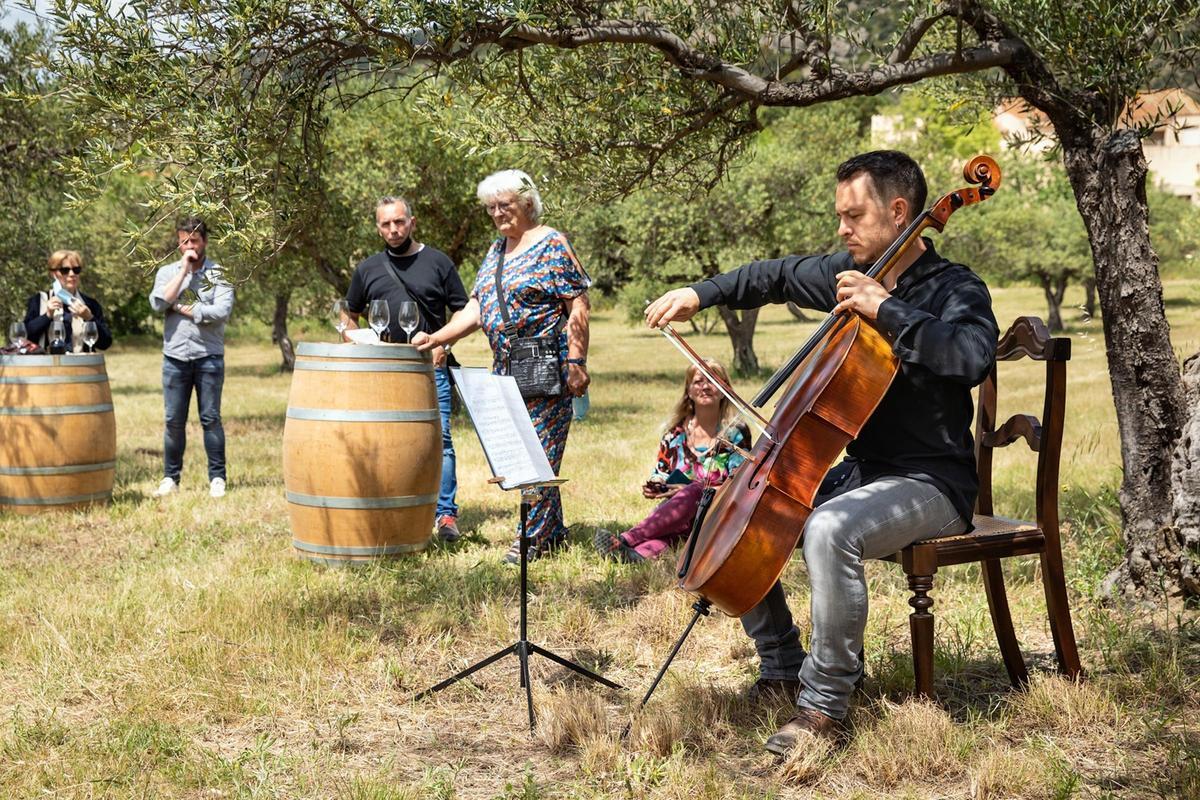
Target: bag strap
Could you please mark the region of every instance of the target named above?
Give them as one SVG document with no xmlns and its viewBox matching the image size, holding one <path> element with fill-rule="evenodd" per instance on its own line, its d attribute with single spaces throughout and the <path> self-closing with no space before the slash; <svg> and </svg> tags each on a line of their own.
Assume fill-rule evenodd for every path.
<svg viewBox="0 0 1200 800">
<path fill-rule="evenodd" d="M 389 273 L 404 292 L 405 296 L 410 300 L 414 300 L 413 296 L 392 260 L 391 256 L 385 250 L 384 255 L 385 262 Z"/>
<path fill-rule="evenodd" d="M 504 253 L 506 245 L 505 241 L 501 238 L 497 262 L 494 277 L 498 304 L 503 323 L 503 329 L 506 337 L 514 339 L 517 335 L 517 326 L 511 321 L 507 299 L 505 295 L 501 279 L 505 256 Z M 556 335 L 566 328 L 568 320 L 568 316 L 565 302 L 561 302 L 563 308 L 558 321 L 553 328 Z"/>
<path fill-rule="evenodd" d="M 506 242 L 501 238 L 499 245 L 497 264 L 494 274 L 495 287 L 499 309 L 503 323 L 503 327 L 506 337 L 511 338 L 516 336 L 516 326 L 512 323 L 508 307 L 508 300 L 504 292 L 501 278 L 505 257 Z"/>
</svg>

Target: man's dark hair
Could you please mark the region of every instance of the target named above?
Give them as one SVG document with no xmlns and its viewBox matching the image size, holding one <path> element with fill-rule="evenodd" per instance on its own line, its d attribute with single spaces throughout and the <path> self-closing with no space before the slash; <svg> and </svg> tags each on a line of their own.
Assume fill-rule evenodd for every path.
<svg viewBox="0 0 1200 800">
<path fill-rule="evenodd" d="M 208 231 L 206 223 L 201 218 L 194 216 L 191 216 L 181 219 L 177 222 L 176 233 L 184 232 L 190 234 L 194 232 L 200 234 L 203 239 L 207 240 L 208 236 Z"/>
<path fill-rule="evenodd" d="M 894 196 L 903 198 L 910 204 L 909 222 L 924 209 L 927 196 L 927 185 L 922 171 L 918 164 L 907 154 L 893 150 L 877 150 L 854 156 L 841 164 L 837 169 L 836 178 L 839 183 L 850 180 L 862 173 L 870 175 L 877 198 L 885 206 Z"/>
</svg>

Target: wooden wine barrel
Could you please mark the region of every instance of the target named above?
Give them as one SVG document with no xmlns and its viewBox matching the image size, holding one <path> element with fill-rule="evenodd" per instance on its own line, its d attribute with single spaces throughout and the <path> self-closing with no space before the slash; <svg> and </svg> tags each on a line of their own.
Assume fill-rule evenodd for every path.
<svg viewBox="0 0 1200 800">
<path fill-rule="evenodd" d="M 433 368 L 428 356 L 407 345 L 313 344 L 298 344 L 283 440 L 283 473 L 295 551 L 304 558 L 327 563 L 361 562 L 423 550 L 430 540 L 440 483 L 442 456 L 440 419 Z"/>
<path fill-rule="evenodd" d="M 0 355 L 0 510 L 26 514 L 81 507 L 111 501 L 114 480 L 116 432 L 111 393 L 103 354 L 71 354 L 63 355 Z"/>
</svg>

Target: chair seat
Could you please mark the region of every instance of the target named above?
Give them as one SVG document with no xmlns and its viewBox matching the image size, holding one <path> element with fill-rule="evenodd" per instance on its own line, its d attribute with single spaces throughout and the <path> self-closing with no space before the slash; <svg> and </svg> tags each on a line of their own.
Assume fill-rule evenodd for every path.
<svg viewBox="0 0 1200 800">
<path fill-rule="evenodd" d="M 1035 523 L 996 516 L 975 514 L 973 518 L 974 528 L 971 532 L 922 541 L 913 545 L 932 544 L 937 548 L 937 565 L 943 566 L 976 561 L 987 558 L 1000 558 L 1041 552 L 1046 544 L 1044 534 Z"/>
</svg>

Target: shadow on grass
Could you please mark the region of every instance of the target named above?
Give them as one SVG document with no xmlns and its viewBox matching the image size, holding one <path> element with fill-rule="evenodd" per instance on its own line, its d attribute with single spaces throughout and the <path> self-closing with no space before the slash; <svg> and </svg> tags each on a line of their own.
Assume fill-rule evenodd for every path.
<svg viewBox="0 0 1200 800">
<path fill-rule="evenodd" d="M 636 386 L 648 387 L 652 386 L 682 389 L 685 374 L 687 366 L 686 362 L 682 362 L 678 365 L 666 370 L 644 371 L 631 371 L 603 372 L 602 379 L 606 384 L 628 384 Z M 599 412 L 603 406 L 594 403 L 589 412 L 589 418 Z"/>
<path fill-rule="evenodd" d="M 266 488 L 279 488 L 281 495 L 283 491 L 283 478 L 281 474 L 252 477 L 239 477 L 230 484 L 230 490 L 237 489 Z"/>
<path fill-rule="evenodd" d="M 145 384 L 133 384 L 131 385 L 116 385 L 111 387 L 111 394 L 118 396 L 162 395 L 162 387 Z"/>
<path fill-rule="evenodd" d="M 222 423 L 227 437 L 249 433 L 277 433 L 281 434 L 285 423 L 285 412 L 269 413 L 242 415 L 222 418 Z"/>
<path fill-rule="evenodd" d="M 287 374 L 276 361 L 272 361 L 265 364 L 247 364 L 226 366 L 226 377 L 244 377 L 269 378 Z"/>
<path fill-rule="evenodd" d="M 572 431 L 581 427 L 604 426 L 644 414 L 644 406 L 634 403 L 602 403 L 604 404 L 592 404 L 585 419 L 572 421 Z"/>
<path fill-rule="evenodd" d="M 1099 655 L 1092 664 L 1085 658 L 1086 679 L 1119 698 L 1123 705 L 1139 710 L 1125 725 L 1131 739 L 1130 750 L 1152 754 L 1151 762 L 1157 769 L 1139 769 L 1102 777 L 1100 788 L 1120 789 L 1132 796 L 1177 797 L 1200 797 L 1200 738 L 1189 715 L 1194 713 L 1195 698 L 1200 689 L 1200 618 L 1186 613 L 1171 615 L 1164 625 L 1144 622 L 1145 609 L 1119 612 L 1095 611 L 1082 621 L 1086 639 L 1080 643 Z"/>
<path fill-rule="evenodd" d="M 513 565 L 505 564 L 496 549 L 478 533 L 468 533 L 452 544 L 433 539 L 429 547 L 417 554 L 377 562 L 354 570 L 330 570 L 312 565 L 314 576 L 306 581 L 306 592 L 276 598 L 296 625 L 306 627 L 321 626 L 333 618 L 368 631 L 383 641 L 402 641 L 457 632 L 477 622 L 482 609 L 493 607 L 516 609 L 519 593 L 519 572 Z M 586 543 L 574 538 L 561 557 L 531 564 L 530 580 L 536 595 L 552 596 L 566 592 L 601 615 L 632 606 L 652 592 L 663 589 L 652 569 L 603 570 L 581 569 L 573 550 L 587 548 L 586 561 L 592 557 L 589 526 Z M 459 518 L 463 531 L 470 531 L 485 518 L 511 517 L 509 513 L 497 510 L 484 511 Z"/>
<path fill-rule="evenodd" d="M 113 504 L 122 504 L 139 505 L 149 499 L 149 496 L 141 490 L 126 487 L 119 489 L 115 489 L 113 495 Z"/>
<path fill-rule="evenodd" d="M 1164 305 L 1168 308 L 1188 308 L 1200 305 L 1200 299 L 1192 296 L 1172 296 L 1168 297 L 1164 297 Z"/>
</svg>

